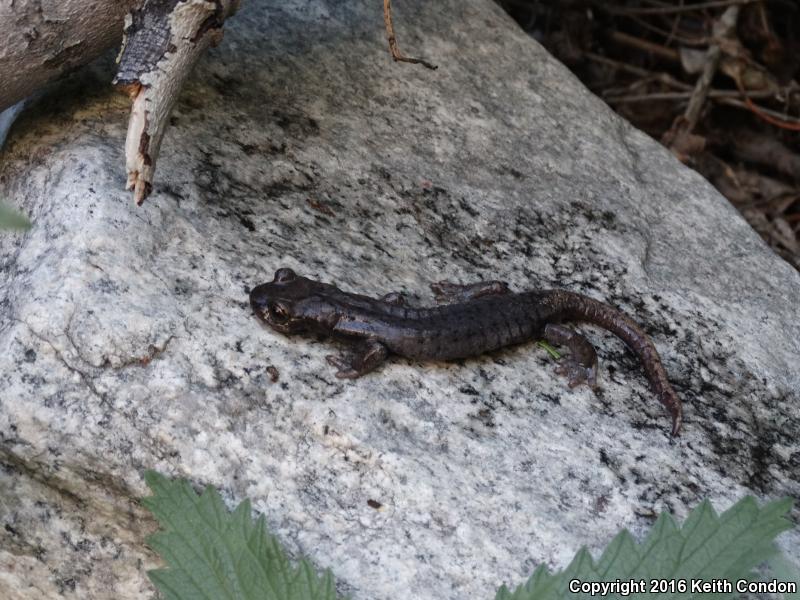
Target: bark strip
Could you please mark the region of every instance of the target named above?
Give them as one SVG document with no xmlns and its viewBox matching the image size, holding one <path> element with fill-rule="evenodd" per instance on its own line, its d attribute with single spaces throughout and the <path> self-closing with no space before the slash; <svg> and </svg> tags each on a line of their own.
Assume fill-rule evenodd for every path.
<svg viewBox="0 0 800 600">
<path fill-rule="evenodd" d="M 115 84 L 129 94 L 132 104 L 125 147 L 127 176 L 127 189 L 133 190 L 135 203 L 140 206 L 151 192 L 157 158 L 169 116 L 186 79 L 197 61 L 209 46 L 218 44 L 221 39 L 223 22 L 238 8 L 238 0 L 145 0 L 141 8 L 131 11 L 125 20 L 125 34 Z"/>
</svg>

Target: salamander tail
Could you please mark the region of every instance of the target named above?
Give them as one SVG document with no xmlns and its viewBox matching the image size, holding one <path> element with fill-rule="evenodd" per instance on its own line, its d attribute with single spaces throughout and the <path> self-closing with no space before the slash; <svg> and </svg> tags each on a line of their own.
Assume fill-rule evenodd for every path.
<svg viewBox="0 0 800 600">
<path fill-rule="evenodd" d="M 678 436 L 682 422 L 682 406 L 681 401 L 670 384 L 664 367 L 653 343 L 641 327 L 631 318 L 615 308 L 581 294 L 559 290 L 549 291 L 549 302 L 561 309 L 562 318 L 566 320 L 585 321 L 599 326 L 611 332 L 621 339 L 639 358 L 646 373 L 650 386 L 672 417 L 672 436 Z"/>
</svg>

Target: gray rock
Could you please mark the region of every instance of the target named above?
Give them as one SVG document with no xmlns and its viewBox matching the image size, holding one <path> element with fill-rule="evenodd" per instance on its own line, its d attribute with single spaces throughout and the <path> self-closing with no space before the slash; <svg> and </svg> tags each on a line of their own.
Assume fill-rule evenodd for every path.
<svg viewBox="0 0 800 600">
<path fill-rule="evenodd" d="M 501 582 L 521 583 L 539 562 L 562 568 L 583 543 L 598 550 L 624 525 L 639 535 L 662 509 L 682 516 L 705 496 L 722 510 L 744 494 L 800 497 L 798 390 L 800 275 L 770 251 L 711 186 L 615 115 L 488 0 L 409 1 L 398 5 L 395 18 L 402 49 L 438 62 L 438 72 L 389 62 L 378 2 L 300 0 L 272 3 L 251 1 L 228 23 L 225 41 L 202 62 L 180 102 L 163 147 L 155 192 L 138 210 L 124 190 L 123 146 L 128 104 L 107 87 L 114 68 L 108 61 L 83 72 L 20 118 L 1 157 L 0 196 L 33 217 L 31 232 L 0 235 L 0 521 L 0 590 L 3 598 L 142 598 L 149 585 L 143 572 L 158 561 L 142 542 L 155 525 L 131 503 L 147 492 L 141 476 L 146 467 L 219 487 L 231 503 L 248 496 L 288 548 L 332 569 L 343 591 L 358 599 L 491 598 Z M 601 356 L 601 393 L 567 389 L 544 351 L 531 344 L 457 364 L 417 364 L 398 359 L 357 382 L 339 381 L 323 358 L 335 347 L 316 339 L 283 337 L 258 325 L 247 306 L 247 291 L 282 266 L 370 295 L 401 289 L 429 301 L 428 281 L 504 278 L 515 288 L 560 286 L 607 301 L 634 315 L 651 333 L 686 408 L 683 436 L 669 439 L 669 419 L 647 388 L 640 366 L 617 340 L 588 327 Z M 782 544 L 797 560 L 798 531 L 782 536 Z M 281 374 L 272 384 L 267 366 Z"/>
</svg>

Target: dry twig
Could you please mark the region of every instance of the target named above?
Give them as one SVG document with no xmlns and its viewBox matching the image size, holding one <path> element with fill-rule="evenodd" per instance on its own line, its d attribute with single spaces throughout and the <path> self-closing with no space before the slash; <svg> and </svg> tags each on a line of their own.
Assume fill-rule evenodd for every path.
<svg viewBox="0 0 800 600">
<path fill-rule="evenodd" d="M 685 114 L 687 132 L 695 128 L 710 88 L 711 82 L 717 69 L 722 53 L 720 41 L 726 37 L 730 36 L 735 29 L 738 18 L 740 7 L 736 5 L 729 7 L 715 23 L 713 29 L 716 43 L 711 46 L 707 52 L 706 60 L 703 71 L 697 82 Z"/>
<path fill-rule="evenodd" d="M 721 98 L 718 102 L 738 108 L 743 108 L 749 110 L 758 117 L 769 123 L 787 130 L 800 131 L 800 119 L 794 118 L 767 108 L 759 106 L 752 102 L 746 93 L 743 93 L 744 97 L 744 101 L 733 98 Z"/>
<path fill-rule="evenodd" d="M 392 20 L 391 7 L 391 0 L 384 0 L 384 18 L 388 42 L 393 60 L 397 62 L 404 62 L 416 64 L 420 64 L 429 69 L 436 70 L 437 66 L 423 59 L 407 57 L 401 53 L 398 47 Z"/>
<path fill-rule="evenodd" d="M 624 15 L 639 15 L 674 14 L 695 11 L 705 9 L 728 7 L 736 7 L 757 2 L 762 0 L 714 0 L 695 4 L 672 6 L 642 7 L 624 7 L 609 5 L 603 2 L 597 3 L 602 9 L 611 14 Z"/>
</svg>

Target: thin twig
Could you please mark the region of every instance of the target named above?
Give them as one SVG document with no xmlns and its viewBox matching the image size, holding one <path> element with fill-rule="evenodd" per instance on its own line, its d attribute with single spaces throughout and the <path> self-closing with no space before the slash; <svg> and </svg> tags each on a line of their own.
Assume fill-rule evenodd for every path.
<svg viewBox="0 0 800 600">
<path fill-rule="evenodd" d="M 609 103 L 630 103 L 652 101 L 677 100 L 689 100 L 692 94 L 691 92 L 657 92 L 653 93 L 631 95 L 609 96 L 603 96 L 604 100 Z M 743 94 L 735 90 L 710 90 L 706 97 L 712 99 L 741 98 Z M 755 92 L 747 92 L 745 97 L 754 98 L 771 98 L 774 94 L 769 91 L 757 91 Z"/>
<path fill-rule="evenodd" d="M 772 110 L 757 105 L 751 101 L 747 94 L 744 94 L 744 101 L 732 98 L 720 98 L 720 103 L 749 110 L 764 121 L 781 128 L 793 131 L 800 131 L 800 119 L 794 118 Z"/>
<path fill-rule="evenodd" d="M 678 34 L 677 31 L 668 31 L 662 28 L 652 24 L 645 20 L 636 16 L 631 16 L 631 20 L 633 21 L 645 29 L 652 31 L 668 39 L 665 44 L 669 45 L 673 40 L 678 42 L 683 45 L 690 46 L 706 46 L 708 43 L 708 38 L 704 37 L 688 38 Z"/>
<path fill-rule="evenodd" d="M 612 31 L 611 37 L 614 41 L 649 52 L 675 62 L 679 62 L 680 58 L 678 51 L 650 41 L 640 38 L 634 36 L 621 31 Z"/>
<path fill-rule="evenodd" d="M 665 41 L 665 45 L 669 46 L 676 35 L 682 16 L 679 12 L 673 21 L 671 29 L 667 38 Z M 683 6 L 685 0 L 680 0 L 680 5 Z"/>
<path fill-rule="evenodd" d="M 398 47 L 393 25 L 391 11 L 391 0 L 384 0 L 384 18 L 388 41 L 393 60 L 397 62 L 404 62 L 416 64 L 420 64 L 429 69 L 435 70 L 439 67 L 423 59 L 407 57 L 401 53 Z"/>
<path fill-rule="evenodd" d="M 641 77 L 647 77 L 652 78 L 672 87 L 688 90 L 692 89 L 692 86 L 684 83 L 676 79 L 670 74 L 662 72 L 655 72 L 609 58 L 605 56 L 590 52 L 585 53 L 586 58 L 596 62 L 608 65 Z"/>
<path fill-rule="evenodd" d="M 717 41 L 707 51 L 702 74 L 698 79 L 684 116 L 685 120 L 685 132 L 691 132 L 697 124 L 714 76 L 718 68 L 722 53 L 720 42 L 723 38 L 730 36 L 735 29 L 738 18 L 740 6 L 729 6 L 713 25 L 713 34 Z"/>
<path fill-rule="evenodd" d="M 663 14 L 673 14 L 705 9 L 738 6 L 754 3 L 763 0 L 714 0 L 710 1 L 689 5 L 670 6 L 658 7 L 626 7 L 610 6 L 601 2 L 594 3 L 603 10 L 611 14 L 628 15 Z"/>
</svg>

